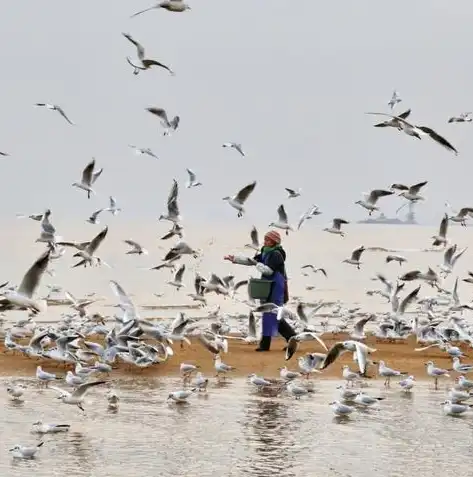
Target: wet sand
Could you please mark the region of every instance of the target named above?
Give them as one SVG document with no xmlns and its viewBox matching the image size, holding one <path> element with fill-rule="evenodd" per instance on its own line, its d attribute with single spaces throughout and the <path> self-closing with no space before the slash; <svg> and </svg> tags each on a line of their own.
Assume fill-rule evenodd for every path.
<svg viewBox="0 0 473 477">
<path fill-rule="evenodd" d="M 302 342 L 296 354 L 289 362 L 285 362 L 285 354 L 283 350 L 285 343 L 283 339 L 278 338 L 273 340 L 270 352 L 255 352 L 256 345 L 250 345 L 238 340 L 230 340 L 228 353 L 222 355 L 223 362 L 237 368 L 228 375 L 239 377 L 253 373 L 270 378 L 279 376 L 278 368 L 285 366 L 293 370 L 298 370 L 297 358 L 307 352 L 323 352 L 322 347 L 314 342 Z M 400 342 L 390 342 L 369 336 L 365 344 L 378 350 L 370 356 L 373 361 L 385 361 L 386 365 L 394 369 L 414 375 L 418 379 L 428 379 L 425 369 L 425 361 L 433 360 L 437 366 L 451 369 L 451 360 L 446 353 L 434 347 L 422 352 L 415 352 L 414 348 L 423 346 L 413 338 Z M 174 356 L 165 363 L 142 369 L 130 366 L 117 360 L 112 376 L 122 377 L 135 375 L 155 377 L 160 376 L 174 376 L 179 374 L 179 366 L 183 362 L 199 365 L 202 372 L 210 377 L 215 374 L 212 356 L 194 337 L 190 346 L 185 344 L 182 349 L 177 343 L 173 346 Z M 70 365 L 66 367 L 48 359 L 32 359 L 9 351 L 5 353 L 4 347 L 0 345 L 0 376 L 33 377 L 38 364 L 46 370 L 62 373 L 64 369 L 73 369 Z M 352 359 L 352 353 L 347 352 L 320 374 L 313 374 L 316 379 L 341 378 L 341 366 L 347 364 L 355 371 L 357 366 Z M 326 334 L 322 337 L 329 349 L 335 342 L 350 339 L 344 334 Z M 376 378 L 376 367 L 370 366 L 368 373 L 369 377 Z M 100 342 L 100 339 L 91 338 L 90 341 Z M 464 353 L 468 354 L 467 348 L 463 348 Z"/>
</svg>

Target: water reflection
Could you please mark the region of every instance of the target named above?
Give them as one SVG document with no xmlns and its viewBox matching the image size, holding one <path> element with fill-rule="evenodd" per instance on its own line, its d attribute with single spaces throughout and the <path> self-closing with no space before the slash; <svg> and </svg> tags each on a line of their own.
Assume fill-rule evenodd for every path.
<svg viewBox="0 0 473 477">
<path fill-rule="evenodd" d="M 242 469 L 244 475 L 249 475 L 259 477 L 268 477 L 274 475 L 285 477 L 295 476 L 292 470 L 291 463 L 294 457 L 294 438 L 295 426 L 288 416 L 288 407 L 283 401 L 268 399 L 254 399 L 248 401 L 243 427 L 249 449 L 248 458 Z"/>
</svg>

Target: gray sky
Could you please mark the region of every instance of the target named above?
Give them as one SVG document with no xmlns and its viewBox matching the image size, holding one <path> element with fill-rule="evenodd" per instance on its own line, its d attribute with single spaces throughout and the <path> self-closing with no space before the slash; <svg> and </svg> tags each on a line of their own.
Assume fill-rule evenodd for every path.
<svg viewBox="0 0 473 477">
<path fill-rule="evenodd" d="M 438 223 L 446 199 L 456 208 L 473 205 L 470 192 L 473 124 L 446 124 L 448 116 L 473 109 L 470 92 L 473 67 L 470 60 L 472 1 L 421 0 L 391 4 L 377 0 L 330 2 L 266 0 L 250 1 L 189 0 L 192 10 L 179 14 L 157 9 L 130 20 L 129 15 L 152 4 L 151 0 L 132 2 L 103 0 L 72 3 L 54 0 L 47 2 L 10 2 L 0 18 L 0 30 L 3 40 L 2 100 L 0 149 L 13 155 L 2 160 L 4 215 L 38 212 L 49 206 L 57 217 L 70 213 L 82 220 L 99 207 L 106 206 L 109 194 L 115 195 L 127 216 L 153 220 L 162 212 L 173 177 L 180 181 L 183 220 L 199 219 L 223 222 L 236 220 L 236 212 L 220 199 L 257 178 L 258 187 L 248 201 L 246 222 L 269 224 L 286 195 L 283 187 L 302 188 L 304 196 L 289 202 L 287 209 L 292 223 L 312 203 L 318 204 L 325 214 L 316 220 L 323 224 L 335 215 L 358 221 L 366 212 L 354 204 L 362 192 L 399 182 L 412 183 L 429 179 L 425 192 L 428 201 L 419 208 L 419 219 L 425 223 Z M 385 111 L 394 87 L 404 99 L 397 112 L 412 108 L 411 119 L 419 124 L 428 125 L 450 140 L 461 153 L 457 158 L 428 138 L 419 141 L 397 132 L 372 128 L 376 118 L 363 115 L 365 111 Z M 135 48 L 120 34 L 126 31 L 143 44 L 148 56 L 170 65 L 178 74 L 173 78 L 160 68 L 134 76 L 124 57 L 136 58 Z M 71 187 L 92 155 L 105 170 L 96 184 L 98 196 L 88 201 L 83 193 Z M 149 106 L 160 106 L 181 117 L 181 126 L 173 137 L 163 138 L 159 120 L 144 110 Z M 35 101 L 59 103 L 77 126 L 70 127 L 57 113 L 33 107 Z M 186 167 L 192 168 L 204 185 L 202 189 L 185 190 Z M 158 161 L 133 154 L 128 144 L 151 148 L 162 158 Z M 220 145 L 227 140 L 241 142 L 248 155 L 244 158 Z M 401 200 L 388 198 L 382 201 L 389 216 L 399 206 Z"/>
</svg>

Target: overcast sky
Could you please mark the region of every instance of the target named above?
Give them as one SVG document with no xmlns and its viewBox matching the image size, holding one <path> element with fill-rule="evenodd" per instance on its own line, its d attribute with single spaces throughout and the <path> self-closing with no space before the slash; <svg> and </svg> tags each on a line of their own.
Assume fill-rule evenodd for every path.
<svg viewBox="0 0 473 477">
<path fill-rule="evenodd" d="M 0 150 L 11 153 L 11 157 L 1 159 L 3 215 L 38 212 L 49 206 L 56 216 L 74 215 L 81 221 L 96 209 L 107 205 L 108 195 L 114 195 L 124 211 L 124 216 L 154 220 L 163 210 L 173 177 L 180 182 L 182 217 L 221 222 L 236 221 L 236 212 L 220 199 L 255 179 L 259 182 L 248 202 L 245 221 L 266 224 L 275 218 L 277 206 L 287 198 L 283 187 L 302 188 L 303 196 L 289 202 L 288 211 L 292 222 L 313 202 L 321 206 L 325 222 L 335 215 L 358 221 L 367 213 L 353 203 L 365 192 L 399 182 L 410 184 L 429 179 L 424 192 L 428 200 L 418 211 L 422 223 L 438 223 L 446 199 L 456 208 L 473 205 L 471 190 L 473 139 L 473 124 L 446 124 L 449 116 L 473 109 L 471 93 L 473 66 L 471 59 L 473 5 L 471 1 L 418 0 L 390 3 L 373 0 L 336 2 L 271 0 L 190 0 L 192 10 L 177 14 L 157 9 L 130 20 L 129 15 L 152 4 L 152 0 L 66 2 L 59 0 L 43 2 L 25 1 L 5 4 L 0 19 L 3 58 Z M 419 141 L 394 131 L 372 128 L 376 118 L 364 115 L 365 111 L 385 111 L 394 88 L 404 98 L 397 112 L 412 108 L 411 119 L 446 136 L 460 151 L 458 158 L 426 137 Z M 124 57 L 136 58 L 136 50 L 120 33 L 127 32 L 144 45 L 148 57 L 158 59 L 175 69 L 175 78 L 159 68 L 134 76 Z M 105 171 L 96 184 L 97 196 L 88 201 L 84 192 L 70 187 L 92 156 Z M 149 106 L 159 106 L 181 117 L 180 128 L 173 137 L 163 137 L 159 120 L 144 110 Z M 36 102 L 59 103 L 77 126 L 69 126 L 57 113 L 32 106 Z M 193 169 L 205 186 L 191 190 L 184 190 L 187 166 Z M 161 160 L 134 155 L 128 144 L 153 148 Z M 220 147 L 224 141 L 241 142 L 248 156 Z M 400 204 L 400 199 L 388 198 L 381 201 L 390 216 Z"/>
</svg>

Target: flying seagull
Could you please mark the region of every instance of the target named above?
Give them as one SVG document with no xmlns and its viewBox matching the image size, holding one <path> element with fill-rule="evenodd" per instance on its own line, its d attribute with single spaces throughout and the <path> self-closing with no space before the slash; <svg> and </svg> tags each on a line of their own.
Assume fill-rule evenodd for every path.
<svg viewBox="0 0 473 477">
<path fill-rule="evenodd" d="M 259 243 L 258 232 L 255 226 L 253 226 L 250 233 L 251 243 L 252 244 L 246 244 L 245 247 L 250 248 L 257 251 L 260 250 L 260 246 L 261 247 Z"/>
<path fill-rule="evenodd" d="M 136 47 L 137 51 L 137 55 L 140 61 L 142 66 L 138 66 L 132 63 L 130 59 L 127 56 L 127 60 L 130 65 L 134 67 L 134 71 L 133 74 L 138 75 L 140 70 L 144 71 L 149 69 L 153 66 L 158 66 L 168 71 L 172 76 L 174 73 L 169 67 L 164 64 L 152 59 L 145 58 L 145 52 L 144 47 L 140 43 L 133 39 L 131 35 L 124 33 L 122 33 L 124 37 L 130 41 Z"/>
<path fill-rule="evenodd" d="M 450 151 L 454 152 L 456 156 L 459 152 L 444 138 L 438 134 L 430 128 L 426 126 L 417 126 L 410 123 L 401 117 L 392 115 L 385 113 L 368 112 L 366 114 L 387 116 L 398 121 L 399 123 L 399 129 L 408 135 L 420 139 L 422 135 L 427 135 L 436 142 Z"/>
<path fill-rule="evenodd" d="M 243 205 L 255 188 L 257 183 L 258 182 L 254 181 L 240 190 L 236 195 L 232 197 L 228 196 L 221 199 L 228 201 L 229 205 L 238 210 L 237 216 L 241 218 L 244 213 L 244 209 Z"/>
<path fill-rule="evenodd" d="M 449 218 L 447 214 L 445 214 L 441 221 L 438 235 L 432 236 L 433 241 L 432 245 L 434 246 L 441 245 L 446 246 L 448 241 L 447 238 L 447 234 L 448 228 Z"/>
<path fill-rule="evenodd" d="M 343 263 L 347 263 L 353 265 L 355 265 L 359 270 L 361 264 L 360 259 L 362 254 L 365 250 L 365 246 L 361 246 L 353 251 L 350 258 L 348 259 L 343 260 Z"/>
<path fill-rule="evenodd" d="M 322 230 L 333 234 L 337 234 L 343 237 L 345 236 L 345 234 L 341 229 L 341 225 L 345 224 L 349 224 L 349 222 L 344 219 L 340 218 L 334 218 L 332 223 L 332 227 L 328 228 L 325 228 Z"/>
<path fill-rule="evenodd" d="M 399 129 L 399 121 L 395 119 L 389 119 L 391 120 L 384 121 L 380 123 L 375 124 L 374 127 L 394 127 Z M 398 115 L 399 118 L 406 119 L 410 115 L 411 111 L 411 109 L 409 109 L 404 112 Z"/>
<path fill-rule="evenodd" d="M 161 125 L 169 130 L 176 130 L 178 126 L 180 121 L 180 117 L 176 115 L 170 122 L 168 118 L 166 111 L 162 108 L 154 107 L 150 107 L 145 109 L 147 110 L 147 111 L 159 117 L 162 121 L 161 120 Z"/>
<path fill-rule="evenodd" d="M 394 90 L 390 101 L 388 102 L 388 106 L 389 106 L 392 111 L 396 105 L 402 101 L 402 100 L 397 91 L 395 90 Z"/>
<path fill-rule="evenodd" d="M 87 197 L 90 199 L 91 194 L 96 192 L 92 188 L 92 186 L 100 176 L 103 171 L 103 167 L 97 171 L 95 171 L 95 159 L 93 159 L 85 168 L 83 171 L 82 178 L 80 183 L 75 182 L 71 185 L 81 189 L 87 191 Z"/>
<path fill-rule="evenodd" d="M 302 225 L 305 221 L 310 219 L 314 217 L 315 216 L 322 214 L 322 213 L 317 205 L 312 205 L 300 218 L 299 220 L 297 229 L 299 230 Z"/>
<path fill-rule="evenodd" d="M 176 223 L 180 222 L 181 220 L 177 199 L 178 199 L 178 185 L 177 181 L 173 178 L 173 184 L 170 191 L 167 202 L 168 215 L 161 214 L 158 220 L 167 220 Z"/>
<path fill-rule="evenodd" d="M 124 240 L 124 244 L 125 243 L 131 247 L 131 249 L 130 250 L 125 253 L 127 254 L 134 254 L 143 255 L 141 254 L 147 255 L 148 253 L 149 252 L 138 243 L 132 240 L 128 240 Z"/>
<path fill-rule="evenodd" d="M 425 198 L 419 195 L 420 189 L 426 185 L 429 181 L 425 181 L 409 186 L 402 184 L 392 184 L 391 189 L 402 191 L 399 194 L 400 197 L 404 197 L 409 202 L 406 202 L 401 206 L 397 209 L 396 213 L 398 213 L 406 204 L 411 203 L 415 203 Z"/>
<path fill-rule="evenodd" d="M 138 148 L 137 146 L 133 145 L 129 145 L 130 148 L 134 149 L 137 155 L 147 155 L 154 158 L 159 159 L 159 157 L 149 148 Z"/>
<path fill-rule="evenodd" d="M 189 179 L 186 185 L 187 188 L 191 188 L 199 186 L 203 185 L 202 184 L 201 182 L 197 181 L 195 173 L 190 169 L 186 169 L 189 176 Z"/>
<path fill-rule="evenodd" d="M 378 211 L 379 209 L 376 204 L 379 198 L 391 195 L 395 192 L 389 191 L 376 189 L 371 191 L 367 196 L 365 200 L 359 200 L 354 203 L 357 204 L 369 211 L 369 215 L 372 215 L 373 211 Z"/>
<path fill-rule="evenodd" d="M 97 250 L 105 238 L 108 231 L 108 227 L 105 227 L 102 231 L 93 238 L 83 249 L 79 249 L 78 252 L 73 255 L 73 257 L 79 257 L 83 260 L 81 260 L 72 267 L 74 268 L 83 265 L 85 268 L 89 263 L 92 267 L 93 259 L 96 259 L 99 264 L 103 261 L 100 258 L 94 255 Z"/>
<path fill-rule="evenodd" d="M 454 116 L 449 118 L 448 121 L 448 123 L 455 123 L 468 122 L 472 122 L 473 118 L 471 116 L 473 113 L 471 112 L 465 112 L 467 113 L 462 113 L 458 116 Z"/>
<path fill-rule="evenodd" d="M 286 235 L 288 235 L 290 230 L 292 231 L 294 230 L 292 226 L 288 223 L 288 219 L 287 214 L 285 210 L 284 205 L 281 204 L 278 208 L 277 210 L 278 218 L 277 222 L 271 222 L 269 226 L 272 227 L 281 228 L 279 229 L 285 230 Z"/>
<path fill-rule="evenodd" d="M 162 8 L 172 12 L 183 12 L 192 8 L 186 4 L 181 0 L 165 0 L 157 4 L 144 10 L 138 12 L 134 14 L 129 18 L 135 17 L 141 14 L 154 9 L 158 9 Z"/>
<path fill-rule="evenodd" d="M 223 144 L 222 143 L 222 147 L 227 148 L 232 148 L 239 152 L 242 156 L 245 156 L 245 153 L 243 152 L 241 144 L 236 143 L 232 142 L 227 142 Z"/>
<path fill-rule="evenodd" d="M 67 116 L 61 107 L 57 105 L 45 103 L 36 103 L 35 106 L 41 107 L 45 107 L 50 110 L 55 111 L 57 111 L 69 124 L 73 125 L 73 124 Z"/>
</svg>

